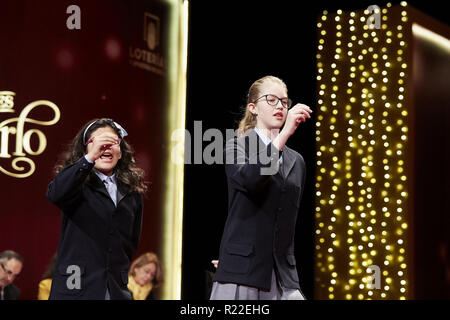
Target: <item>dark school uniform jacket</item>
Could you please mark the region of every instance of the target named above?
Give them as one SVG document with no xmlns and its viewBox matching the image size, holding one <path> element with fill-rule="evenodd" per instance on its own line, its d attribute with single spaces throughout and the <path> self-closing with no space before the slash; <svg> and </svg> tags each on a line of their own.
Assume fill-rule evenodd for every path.
<svg viewBox="0 0 450 320">
<path fill-rule="evenodd" d="M 270 143 L 266 146 L 253 129 L 245 136 L 227 141 L 225 149 L 225 168 L 228 184 L 228 215 L 221 240 L 218 267 L 215 274 L 214 281 L 225 283 L 233 283 L 270 290 L 272 270 L 276 270 L 278 279 L 285 288 L 299 289 L 299 282 L 294 253 L 294 239 L 296 222 L 305 181 L 305 164 L 302 155 L 284 145 L 282 153 Z M 278 160 L 282 154 L 282 164 L 278 167 Z"/>
<path fill-rule="evenodd" d="M 82 157 L 75 163 L 63 169 L 48 186 L 47 193 L 47 198 L 62 210 L 62 224 L 56 262 L 49 299 L 105 299 L 106 290 L 108 286 L 111 299 L 130 299 L 131 295 L 127 287 L 130 262 L 137 248 L 141 233 L 143 204 L 142 195 L 137 192 L 131 192 L 118 182 L 117 208 L 108 193 L 104 184 L 92 170 L 94 165 Z"/>
</svg>

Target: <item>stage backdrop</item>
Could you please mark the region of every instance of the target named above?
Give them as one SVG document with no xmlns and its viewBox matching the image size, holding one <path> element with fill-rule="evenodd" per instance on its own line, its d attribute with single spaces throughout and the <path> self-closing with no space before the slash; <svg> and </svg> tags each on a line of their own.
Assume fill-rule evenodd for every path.
<svg viewBox="0 0 450 320">
<path fill-rule="evenodd" d="M 52 256 L 56 251 L 60 233 L 61 216 L 59 210 L 46 199 L 45 194 L 48 183 L 52 180 L 54 165 L 82 125 L 93 118 L 111 117 L 128 131 L 127 141 L 134 147 L 137 165 L 145 170 L 150 189 L 145 198 L 143 232 L 137 255 L 151 250 L 162 256 L 164 248 L 161 239 L 163 224 L 164 201 L 167 197 L 165 186 L 169 168 L 164 160 L 169 147 L 166 133 L 172 123 L 168 119 L 174 111 L 173 85 L 179 90 L 178 82 L 171 77 L 179 66 L 169 50 L 179 52 L 178 48 L 171 49 L 173 30 L 178 31 L 178 23 L 173 22 L 174 10 L 179 10 L 179 1 L 122 1 L 118 0 L 76 1 L 29 1 L 3 0 L 0 24 L 0 38 L 2 42 L 0 54 L 0 186 L 1 193 L 0 232 L 0 251 L 11 249 L 21 254 L 25 260 L 23 271 L 15 283 L 22 291 L 21 299 L 35 299 L 40 278 Z"/>
</svg>

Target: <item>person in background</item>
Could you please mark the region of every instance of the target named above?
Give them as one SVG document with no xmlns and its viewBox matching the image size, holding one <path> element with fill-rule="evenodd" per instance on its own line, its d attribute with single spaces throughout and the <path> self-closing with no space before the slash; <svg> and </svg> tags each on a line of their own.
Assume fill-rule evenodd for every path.
<svg viewBox="0 0 450 320">
<path fill-rule="evenodd" d="M 48 300 L 49 298 L 52 280 L 53 275 L 55 267 L 56 256 L 56 252 L 52 257 L 52 258 L 45 271 L 41 278 L 41 281 L 39 282 L 38 293 L 38 300 Z"/>
<path fill-rule="evenodd" d="M 7 250 L 0 253 L 0 300 L 18 300 L 20 297 L 20 289 L 12 283 L 18 277 L 21 272 L 23 268 L 24 261 L 22 257 L 17 253 L 11 250 Z"/>
<path fill-rule="evenodd" d="M 155 300 L 154 292 L 153 289 L 157 288 L 162 283 L 163 277 L 160 261 L 155 253 L 149 252 L 141 255 L 132 262 L 129 272 L 129 276 L 128 287 L 133 296 L 133 300 Z"/>
</svg>

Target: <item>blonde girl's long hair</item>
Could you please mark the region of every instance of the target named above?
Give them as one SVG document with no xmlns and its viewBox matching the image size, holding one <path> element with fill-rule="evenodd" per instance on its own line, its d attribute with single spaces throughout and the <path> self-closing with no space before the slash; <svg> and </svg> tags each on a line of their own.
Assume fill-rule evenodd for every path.
<svg viewBox="0 0 450 320">
<path fill-rule="evenodd" d="M 269 75 L 261 78 L 255 81 L 250 87 L 248 92 L 246 104 L 243 110 L 244 114 L 242 119 L 240 120 L 238 128 L 238 137 L 244 136 L 248 130 L 254 128 L 257 122 L 257 116 L 250 112 L 248 105 L 253 102 L 260 97 L 261 90 L 260 89 L 263 84 L 267 81 L 272 81 L 278 83 L 283 86 L 287 91 L 287 87 L 285 83 L 280 78 L 273 76 Z"/>
</svg>

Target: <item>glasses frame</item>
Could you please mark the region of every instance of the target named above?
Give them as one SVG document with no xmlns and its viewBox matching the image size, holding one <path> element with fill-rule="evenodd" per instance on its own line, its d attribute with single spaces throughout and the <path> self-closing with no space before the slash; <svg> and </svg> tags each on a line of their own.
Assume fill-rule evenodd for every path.
<svg viewBox="0 0 450 320">
<path fill-rule="evenodd" d="M 292 100 L 288 98 L 287 106 L 284 105 L 282 99 L 286 99 L 285 98 L 281 98 L 273 94 L 266 94 L 261 96 L 252 102 L 253 103 L 257 103 L 261 98 L 265 98 L 266 101 L 270 106 L 275 107 L 277 106 L 280 101 L 282 106 L 283 107 L 289 110 L 292 106 Z M 269 96 L 276 98 L 277 100 L 275 104 L 270 103 L 268 99 L 268 95 Z"/>
</svg>

